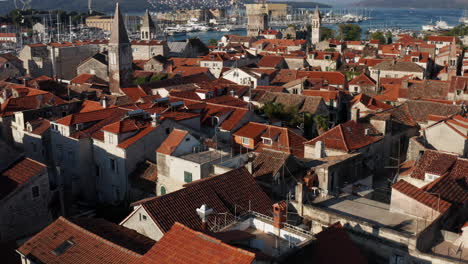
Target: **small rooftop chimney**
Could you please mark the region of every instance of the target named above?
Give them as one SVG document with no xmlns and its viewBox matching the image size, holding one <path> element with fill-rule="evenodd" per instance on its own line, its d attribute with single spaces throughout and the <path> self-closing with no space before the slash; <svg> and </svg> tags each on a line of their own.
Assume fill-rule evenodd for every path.
<svg viewBox="0 0 468 264">
<path fill-rule="evenodd" d="M 371 129 L 370 128 L 366 128 L 364 131 L 365 136 L 370 136 L 371 134 Z"/>
<path fill-rule="evenodd" d="M 202 221 L 202 231 L 206 231 L 207 227 L 207 219 L 209 215 L 213 213 L 213 209 L 207 208 L 209 207 L 205 204 L 204 203 L 201 207 L 196 209 L 197 214 L 198 214 Z"/>
<path fill-rule="evenodd" d="M 109 100 L 105 97 L 103 97 L 100 99 L 100 103 L 103 108 L 108 108 L 108 104 L 107 100 Z"/>
<path fill-rule="evenodd" d="M 360 117 L 360 110 L 357 108 L 352 108 L 351 111 L 351 120 L 358 122 L 358 121 Z"/>
<path fill-rule="evenodd" d="M 247 162 L 245 166 L 251 175 L 252 173 L 253 175 L 253 162 L 255 158 L 254 154 L 253 153 L 249 153 L 248 156 Z"/>
<path fill-rule="evenodd" d="M 324 150 L 324 145 L 323 141 L 317 141 L 315 144 L 315 149 L 314 149 L 315 151 L 314 155 L 316 159 L 318 159 L 323 158 Z"/>
<path fill-rule="evenodd" d="M 273 226 L 280 229 L 280 228 L 284 227 L 284 223 L 285 223 L 287 219 L 286 220 L 287 205 L 286 201 L 282 201 L 275 204 L 273 204 Z"/>
</svg>

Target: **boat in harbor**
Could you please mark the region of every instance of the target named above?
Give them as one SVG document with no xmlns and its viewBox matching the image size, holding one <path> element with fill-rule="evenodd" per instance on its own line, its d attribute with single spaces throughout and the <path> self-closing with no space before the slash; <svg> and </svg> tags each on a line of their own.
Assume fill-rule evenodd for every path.
<svg viewBox="0 0 468 264">
<path fill-rule="evenodd" d="M 435 32 L 433 31 L 449 30 L 455 27 L 451 26 L 449 26 L 447 22 L 440 19 L 434 25 L 431 19 L 431 23 L 427 25 L 423 25 L 422 28 L 423 31 L 430 31 Z"/>
<path fill-rule="evenodd" d="M 224 32 L 230 32 L 232 30 L 232 26 L 228 25 L 225 26 L 219 29 L 219 31 Z"/>
<path fill-rule="evenodd" d="M 459 22 L 463 24 L 468 24 L 468 11 L 466 10 L 465 9 L 463 15 L 459 20 Z"/>
</svg>

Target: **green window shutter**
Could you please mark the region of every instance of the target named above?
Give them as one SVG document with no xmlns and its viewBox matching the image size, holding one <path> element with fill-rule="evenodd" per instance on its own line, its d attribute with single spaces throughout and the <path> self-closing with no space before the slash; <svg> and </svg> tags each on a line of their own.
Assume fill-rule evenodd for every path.
<svg viewBox="0 0 468 264">
<path fill-rule="evenodd" d="M 184 171 L 184 180 L 187 184 L 188 183 L 192 182 L 192 173 Z"/>
</svg>

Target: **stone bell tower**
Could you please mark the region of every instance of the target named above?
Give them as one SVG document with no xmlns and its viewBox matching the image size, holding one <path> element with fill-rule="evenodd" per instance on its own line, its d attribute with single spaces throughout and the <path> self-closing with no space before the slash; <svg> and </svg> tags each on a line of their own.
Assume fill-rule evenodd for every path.
<svg viewBox="0 0 468 264">
<path fill-rule="evenodd" d="M 118 95 L 123 93 L 120 88 L 129 86 L 132 82 L 133 76 L 132 62 L 133 62 L 131 46 L 118 3 L 117 3 L 111 31 L 111 37 L 110 37 L 108 54 L 109 56 L 109 81 L 110 93 Z"/>
<path fill-rule="evenodd" d="M 316 8 L 312 17 L 311 30 L 311 44 L 314 45 L 315 45 L 320 42 L 320 31 L 322 20 L 322 19 L 318 6 L 316 6 Z"/>
<path fill-rule="evenodd" d="M 262 0 L 262 4 L 260 5 L 255 5 L 260 7 L 259 9 L 255 9 L 254 13 L 248 15 L 247 36 L 254 37 L 256 37 L 260 35 L 260 33 L 269 28 L 269 24 L 268 26 L 269 20 L 268 11 L 266 5 L 265 0 Z"/>
<path fill-rule="evenodd" d="M 142 19 L 142 24 L 140 30 L 141 36 L 141 40 L 151 40 L 155 39 L 156 35 L 156 27 L 154 23 L 148 10 L 146 10 L 145 14 Z"/>
</svg>

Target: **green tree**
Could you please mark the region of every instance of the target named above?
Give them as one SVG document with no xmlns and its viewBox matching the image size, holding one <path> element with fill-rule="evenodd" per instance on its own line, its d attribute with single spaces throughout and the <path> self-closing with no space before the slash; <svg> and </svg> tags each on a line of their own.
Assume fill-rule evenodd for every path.
<svg viewBox="0 0 468 264">
<path fill-rule="evenodd" d="M 387 40 L 387 44 L 392 44 L 393 42 L 393 36 L 392 32 L 388 31 L 385 33 L 385 36 Z"/>
<path fill-rule="evenodd" d="M 158 73 L 154 74 L 153 74 L 152 78 L 151 76 L 150 82 L 153 82 L 163 80 L 167 78 L 167 74 L 163 73 L 157 74 Z"/>
<path fill-rule="evenodd" d="M 210 39 L 209 41 L 209 45 L 212 46 L 217 46 L 218 42 L 216 39 Z"/>
<path fill-rule="evenodd" d="M 134 80 L 134 84 L 137 85 L 142 85 L 146 83 L 147 83 L 147 79 L 144 77 L 138 77 Z"/>
<path fill-rule="evenodd" d="M 461 36 L 468 35 L 468 25 L 461 24 L 444 33 L 443 34 L 443 35 L 450 36 Z"/>
<path fill-rule="evenodd" d="M 373 33 L 372 32 L 371 39 L 374 40 L 378 40 L 379 42 L 379 44 L 385 44 L 387 43 L 385 35 L 384 36 L 383 32 L 378 31 Z"/>
<path fill-rule="evenodd" d="M 329 128 L 329 123 L 328 125 L 329 120 L 327 116 L 319 115 L 317 115 L 314 117 L 314 121 L 316 125 L 318 132 L 319 130 L 319 134 L 320 134 L 328 130 Z"/>
<path fill-rule="evenodd" d="M 262 109 L 261 109 L 266 116 L 270 119 L 275 118 L 282 119 L 284 114 L 284 106 L 281 104 L 279 103 L 269 102 L 265 104 Z"/>
<path fill-rule="evenodd" d="M 361 34 L 362 30 L 360 26 L 356 24 L 342 24 L 340 25 L 339 26 L 339 30 L 341 39 L 345 41 L 357 41 L 361 39 Z"/>
<path fill-rule="evenodd" d="M 327 27 L 321 27 L 320 32 L 320 39 L 321 41 L 325 40 L 332 39 L 335 37 L 335 31 Z"/>
</svg>

